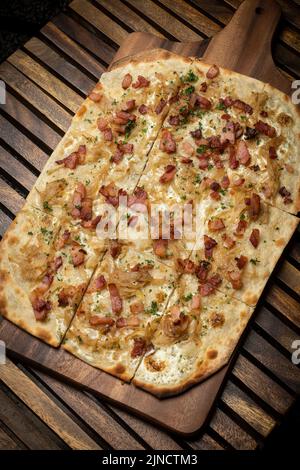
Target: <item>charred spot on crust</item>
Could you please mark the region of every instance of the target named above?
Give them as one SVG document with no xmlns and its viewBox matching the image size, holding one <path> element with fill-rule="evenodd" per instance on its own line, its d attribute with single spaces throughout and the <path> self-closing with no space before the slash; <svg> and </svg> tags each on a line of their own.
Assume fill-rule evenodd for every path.
<svg viewBox="0 0 300 470">
<path fill-rule="evenodd" d="M 214 349 L 211 349 L 207 351 L 207 358 L 210 359 L 215 359 L 218 355 L 218 351 Z"/>
</svg>

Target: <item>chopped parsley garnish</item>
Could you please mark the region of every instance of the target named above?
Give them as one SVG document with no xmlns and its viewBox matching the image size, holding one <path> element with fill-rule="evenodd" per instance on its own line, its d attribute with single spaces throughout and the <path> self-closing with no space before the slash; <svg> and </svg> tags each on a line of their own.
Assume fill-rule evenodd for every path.
<svg viewBox="0 0 300 470">
<path fill-rule="evenodd" d="M 211 164 L 208 165 L 208 170 L 212 170 L 213 169 L 213 165 Z"/>
<path fill-rule="evenodd" d="M 43 204 L 43 208 L 48 211 L 51 212 L 53 211 L 52 207 L 49 205 L 48 201 L 44 201 Z"/>
<path fill-rule="evenodd" d="M 201 177 L 198 173 L 195 178 L 194 183 L 196 183 L 196 184 L 201 182 Z"/>
<path fill-rule="evenodd" d="M 131 132 L 136 125 L 135 121 L 131 120 L 130 119 L 126 125 L 125 130 L 125 139 L 128 139 L 130 135 Z"/>
<path fill-rule="evenodd" d="M 32 233 L 34 232 L 30 231 L 29 230 L 28 235 L 32 235 L 31 236 L 34 234 Z"/>
<path fill-rule="evenodd" d="M 254 259 L 250 259 L 250 262 L 254 265 L 256 265 L 261 262 L 256 258 Z"/>
<path fill-rule="evenodd" d="M 224 103 L 220 102 L 216 107 L 217 110 L 225 110 L 227 109 Z"/>
<path fill-rule="evenodd" d="M 179 110 L 180 113 L 183 113 L 187 111 L 187 106 L 182 106 Z"/>
<path fill-rule="evenodd" d="M 184 301 L 187 302 L 191 300 L 193 296 L 192 297 L 192 293 L 190 293 L 185 296 L 183 298 Z"/>
<path fill-rule="evenodd" d="M 244 115 L 241 115 L 240 118 L 241 120 L 245 120 L 248 118 Z"/>
<path fill-rule="evenodd" d="M 239 220 L 245 220 L 246 217 L 244 213 L 242 213 L 239 218 L 241 219 Z"/>
<path fill-rule="evenodd" d="M 189 71 L 186 75 L 181 78 L 183 79 L 181 79 L 183 83 L 190 82 L 197 82 L 198 80 L 198 76 L 191 70 L 189 70 Z"/>
<path fill-rule="evenodd" d="M 85 182 L 85 184 L 86 186 L 90 184 L 90 179 L 87 179 Z"/>
<path fill-rule="evenodd" d="M 153 315 L 156 315 L 158 311 L 158 305 L 156 301 L 152 301 L 151 304 L 150 308 L 148 310 L 147 308 L 147 313 L 149 313 Z"/>
<path fill-rule="evenodd" d="M 208 146 L 206 145 L 201 145 L 196 149 L 198 150 L 196 150 L 198 154 L 201 154 L 205 152 L 208 148 Z"/>
<path fill-rule="evenodd" d="M 226 195 L 227 191 L 224 189 L 220 189 L 219 192 L 220 193 L 224 196 Z"/>
<path fill-rule="evenodd" d="M 194 93 L 195 89 L 196 88 L 192 85 L 183 90 L 183 94 L 185 95 L 189 95 L 193 93 Z"/>
</svg>

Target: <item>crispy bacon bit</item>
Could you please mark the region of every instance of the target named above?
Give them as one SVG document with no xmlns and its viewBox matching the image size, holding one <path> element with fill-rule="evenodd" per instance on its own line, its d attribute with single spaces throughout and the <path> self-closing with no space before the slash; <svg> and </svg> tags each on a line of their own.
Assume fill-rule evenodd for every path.
<svg viewBox="0 0 300 470">
<path fill-rule="evenodd" d="M 134 338 L 134 344 L 133 348 L 131 352 L 131 357 L 134 358 L 141 356 L 146 352 L 146 341 L 142 338 Z"/>
<path fill-rule="evenodd" d="M 208 221 L 208 227 L 210 231 L 219 231 L 224 229 L 225 227 L 223 220 L 220 218 L 215 218 Z"/>
<path fill-rule="evenodd" d="M 212 104 L 210 100 L 200 95 L 196 95 L 195 93 L 192 93 L 189 101 L 191 108 L 197 107 L 198 106 L 202 109 L 207 109 L 207 110 L 211 108 Z"/>
<path fill-rule="evenodd" d="M 102 97 L 103 96 L 99 93 L 93 92 L 91 92 L 88 97 L 94 102 L 96 102 L 96 103 L 100 101 Z"/>
<path fill-rule="evenodd" d="M 235 259 L 236 263 L 237 266 L 240 270 L 244 268 L 248 261 L 248 258 L 246 256 L 242 255 L 240 257 L 236 257 Z"/>
<path fill-rule="evenodd" d="M 222 237 L 223 242 L 223 246 L 228 249 L 231 249 L 235 244 L 236 243 L 235 240 L 234 240 L 226 234 L 223 234 Z"/>
<path fill-rule="evenodd" d="M 210 197 L 214 200 L 215 200 L 219 201 L 221 198 L 220 193 L 216 191 L 211 191 L 210 193 Z"/>
<path fill-rule="evenodd" d="M 241 279 L 241 275 L 242 275 L 241 271 L 236 270 L 232 270 L 227 272 L 227 277 L 231 284 L 233 289 L 238 290 L 242 288 L 243 284 Z"/>
<path fill-rule="evenodd" d="M 125 112 L 131 111 L 135 108 L 136 104 L 136 100 L 134 99 L 130 99 L 132 100 L 128 100 L 123 106 L 122 104 L 122 111 L 127 111 Z"/>
<path fill-rule="evenodd" d="M 246 113 L 251 115 L 253 112 L 253 108 L 249 105 L 241 100 L 237 99 L 235 101 L 234 99 L 232 106 Z"/>
<path fill-rule="evenodd" d="M 202 170 L 204 170 L 208 168 L 208 163 L 209 165 L 208 158 L 209 157 L 204 156 L 200 156 L 199 158 L 198 156 L 199 162 L 199 168 Z"/>
<path fill-rule="evenodd" d="M 245 133 L 245 138 L 246 140 L 250 140 L 255 138 L 257 136 L 258 132 L 255 128 L 252 128 L 248 126 L 246 126 Z"/>
<path fill-rule="evenodd" d="M 240 162 L 242 164 L 246 166 L 248 166 L 250 162 L 251 157 L 246 143 L 244 143 L 246 142 L 242 140 L 238 142 L 237 147 L 236 153 L 236 157 Z"/>
<path fill-rule="evenodd" d="M 153 241 L 153 246 L 154 252 L 158 257 L 162 258 L 166 257 L 167 253 L 168 245 L 168 240 L 166 239 L 158 239 Z"/>
<path fill-rule="evenodd" d="M 135 82 L 132 84 L 133 88 L 139 89 L 138 88 L 148 87 L 150 85 L 150 81 L 148 80 L 144 77 L 140 75 L 138 75 L 136 82 Z"/>
<path fill-rule="evenodd" d="M 268 113 L 267 112 L 263 110 L 263 111 L 260 112 L 260 115 L 265 118 L 268 117 Z"/>
<path fill-rule="evenodd" d="M 139 301 L 136 301 L 130 305 L 130 309 L 131 313 L 135 315 L 143 312 L 145 309 L 143 302 Z"/>
<path fill-rule="evenodd" d="M 84 163 L 85 158 L 86 154 L 86 146 L 84 145 L 80 145 L 77 151 L 72 153 L 68 156 L 60 160 L 56 161 L 57 164 L 62 164 L 67 168 L 71 169 L 75 169 L 76 168 L 78 164 L 80 164 Z"/>
<path fill-rule="evenodd" d="M 100 275 L 93 280 L 91 285 L 88 289 L 89 292 L 94 292 L 94 291 L 98 292 L 103 290 L 106 286 L 107 284 L 104 276 L 102 275 Z"/>
<path fill-rule="evenodd" d="M 185 153 L 190 156 L 194 154 L 195 151 L 193 146 L 189 142 L 185 141 L 182 144 L 182 148 Z"/>
<path fill-rule="evenodd" d="M 195 272 L 196 275 L 199 280 L 200 283 L 204 283 L 206 281 L 208 274 L 208 273 L 211 268 L 211 263 L 205 260 L 201 260 L 198 266 L 196 267 Z"/>
<path fill-rule="evenodd" d="M 288 204 L 292 202 L 292 199 L 290 198 L 291 194 L 284 186 L 279 189 L 279 194 L 283 197 L 284 201 L 284 204 Z"/>
<path fill-rule="evenodd" d="M 124 152 L 119 148 L 117 148 L 114 153 L 112 157 L 111 156 L 111 161 L 116 164 L 118 164 L 122 161 L 124 156 Z"/>
<path fill-rule="evenodd" d="M 211 136 L 213 137 L 209 137 L 208 140 L 209 147 L 213 149 L 218 149 L 222 148 L 222 143 L 221 145 L 220 137 L 218 136 Z"/>
<path fill-rule="evenodd" d="M 31 301 L 36 321 L 44 321 L 47 317 L 48 312 L 51 310 L 51 305 L 50 301 L 46 301 L 43 299 L 38 297 L 34 297 Z"/>
<path fill-rule="evenodd" d="M 205 256 L 207 259 L 211 258 L 213 253 L 213 249 L 216 247 L 217 243 L 214 239 L 206 235 L 204 235 L 204 242 L 205 252 Z"/>
<path fill-rule="evenodd" d="M 163 99 L 162 98 L 157 106 L 156 105 L 155 112 L 158 116 L 162 111 L 166 105 L 167 103 L 167 101 Z"/>
<path fill-rule="evenodd" d="M 269 158 L 272 159 L 272 160 L 277 159 L 277 155 L 275 147 L 271 146 L 269 149 Z"/>
<path fill-rule="evenodd" d="M 135 327 L 139 326 L 140 322 L 140 320 L 136 317 L 134 317 L 128 318 L 121 317 L 117 319 L 116 323 L 116 327 L 118 328 L 131 327 Z"/>
<path fill-rule="evenodd" d="M 247 209 L 250 219 L 254 220 L 258 220 L 257 219 L 260 213 L 260 197 L 258 194 L 254 193 L 253 193 L 250 198 L 246 198 L 245 200 L 245 204 L 248 206 Z"/>
<path fill-rule="evenodd" d="M 220 184 L 215 181 L 214 181 L 209 185 L 211 186 L 209 186 L 212 191 L 219 191 L 221 188 Z"/>
<path fill-rule="evenodd" d="M 83 290 L 83 286 L 79 286 L 68 286 L 63 288 L 58 295 L 58 302 L 59 306 L 64 307 L 69 306 L 67 305 L 72 305 L 77 301 L 78 295 L 79 294 L 81 294 Z"/>
<path fill-rule="evenodd" d="M 179 126 L 180 122 L 180 117 L 177 115 L 171 115 L 168 120 L 169 124 L 172 126 Z"/>
<path fill-rule="evenodd" d="M 246 220 L 239 220 L 239 221 L 235 230 L 234 234 L 237 236 L 241 236 L 245 233 L 246 227 L 247 229 L 248 224 Z"/>
<path fill-rule="evenodd" d="M 113 120 L 115 124 L 125 125 L 130 121 L 135 121 L 136 119 L 136 115 L 134 114 L 132 114 L 126 111 L 117 111 Z"/>
<path fill-rule="evenodd" d="M 260 169 L 259 165 L 252 165 L 251 167 L 250 165 L 250 169 L 255 172 L 259 171 Z"/>
<path fill-rule="evenodd" d="M 122 83 L 122 88 L 125 89 L 129 88 L 132 82 L 132 78 L 131 74 L 127 73 L 124 77 Z"/>
<path fill-rule="evenodd" d="M 59 268 L 63 265 L 63 261 L 62 256 L 59 256 L 55 258 L 53 264 L 53 268 L 54 272 L 57 272 Z"/>
<path fill-rule="evenodd" d="M 218 275 L 217 273 L 212 276 L 203 284 L 199 284 L 199 292 L 201 296 L 207 296 L 213 294 L 218 286 L 222 283 L 222 280 L 219 274 Z"/>
<path fill-rule="evenodd" d="M 165 167 L 165 171 L 158 181 L 163 184 L 168 183 L 174 179 L 176 172 L 176 166 L 172 165 L 168 165 Z"/>
<path fill-rule="evenodd" d="M 161 150 L 169 154 L 176 152 L 176 143 L 172 135 L 169 131 L 165 129 L 162 133 L 162 137 L 160 143 L 160 150 Z"/>
<path fill-rule="evenodd" d="M 97 120 L 97 126 L 100 131 L 105 131 L 103 130 L 107 129 L 108 125 L 108 121 L 104 118 L 103 117 L 99 117 Z"/>
<path fill-rule="evenodd" d="M 110 254 L 114 259 L 118 257 L 120 254 L 122 249 L 122 245 L 117 241 L 119 240 L 111 240 L 110 243 L 110 249 L 109 247 Z"/>
<path fill-rule="evenodd" d="M 113 139 L 113 135 L 112 130 L 111 128 L 107 128 L 102 131 L 104 141 L 111 142 Z"/>
<path fill-rule="evenodd" d="M 102 194 L 105 198 L 107 203 L 108 203 L 114 206 L 114 207 L 118 207 L 119 203 L 119 196 L 124 195 L 124 197 L 127 193 L 123 190 L 117 188 L 113 182 L 104 187 L 104 185 L 100 188 L 99 193 Z"/>
<path fill-rule="evenodd" d="M 194 310 L 199 309 L 201 305 L 201 296 L 196 294 L 196 295 L 193 296 L 191 304 L 191 308 Z"/>
<path fill-rule="evenodd" d="M 223 144 L 227 143 L 228 141 L 230 144 L 234 144 L 236 139 L 236 134 L 235 127 L 234 123 L 230 121 L 231 122 L 227 122 L 226 127 L 224 128 L 220 138 L 220 143 Z"/>
<path fill-rule="evenodd" d="M 81 265 L 84 263 L 86 254 L 87 254 L 85 250 L 81 248 L 77 245 L 74 245 L 71 249 L 71 255 L 73 266 L 76 267 Z"/>
<path fill-rule="evenodd" d="M 245 180 L 244 178 L 240 177 L 237 178 L 232 181 L 232 186 L 237 187 L 242 186 L 244 184 Z"/>
<path fill-rule="evenodd" d="M 259 229 L 253 229 L 252 231 L 249 239 L 254 248 L 258 248 L 257 247 L 259 243 L 260 237 L 260 233 Z"/>
<path fill-rule="evenodd" d="M 229 160 L 229 165 L 230 169 L 237 169 L 239 166 L 239 161 L 236 156 L 236 151 L 234 147 L 232 146 L 230 147 Z"/>
<path fill-rule="evenodd" d="M 81 226 L 87 229 L 95 229 L 100 221 L 102 216 L 100 215 L 97 216 L 93 218 L 95 219 L 88 220 L 84 220 L 81 222 Z"/>
<path fill-rule="evenodd" d="M 68 242 L 70 239 L 71 234 L 70 231 L 67 230 L 66 229 L 58 240 L 56 244 L 56 248 L 59 249 L 63 248 Z"/>
<path fill-rule="evenodd" d="M 232 118 L 231 117 L 228 113 L 225 113 L 221 115 L 221 119 L 228 121 Z"/>
<path fill-rule="evenodd" d="M 207 90 L 208 86 L 206 82 L 202 82 L 200 86 L 200 91 L 205 93 Z"/>
<path fill-rule="evenodd" d="M 139 113 L 143 115 L 147 114 L 148 112 L 148 108 L 145 104 L 141 104 L 138 109 Z"/>
<path fill-rule="evenodd" d="M 196 268 L 195 264 L 192 260 L 186 259 L 183 260 L 179 258 L 176 260 L 177 266 L 180 272 L 185 273 L 191 274 L 195 273 Z"/>
<path fill-rule="evenodd" d="M 133 194 L 134 195 L 129 196 L 128 201 L 128 207 L 132 207 L 135 204 L 144 205 L 146 210 L 146 203 L 148 196 L 147 192 L 141 187 L 137 186 L 134 191 Z M 140 212 L 142 208 L 139 208 Z"/>
<path fill-rule="evenodd" d="M 211 66 L 207 72 L 206 75 L 207 78 L 212 79 L 216 77 L 218 74 L 219 76 L 219 67 L 215 64 Z"/>
<path fill-rule="evenodd" d="M 199 128 L 195 130 L 190 132 L 191 135 L 194 139 L 198 139 L 197 140 L 202 138 L 202 132 L 200 128 Z"/>
<path fill-rule="evenodd" d="M 190 164 L 194 161 L 192 159 L 184 157 L 184 158 L 181 159 L 181 163 L 186 164 Z"/>
<path fill-rule="evenodd" d="M 91 198 L 86 198 L 84 199 L 83 199 L 81 208 L 80 213 L 80 218 L 84 221 L 90 221 L 92 218 L 92 210 L 93 202 Z"/>
<path fill-rule="evenodd" d="M 121 297 L 120 296 L 119 291 L 116 285 L 117 284 L 110 283 L 112 284 L 108 284 L 108 288 L 110 296 L 113 314 L 114 313 L 118 315 L 122 312 L 123 306 L 123 302 Z"/>
<path fill-rule="evenodd" d="M 94 315 L 90 317 L 89 322 L 91 326 L 113 326 L 115 322 L 112 318 L 106 317 L 100 317 L 96 315 Z"/>
<path fill-rule="evenodd" d="M 226 175 L 222 178 L 221 183 L 221 187 L 224 189 L 228 189 L 229 185 L 230 185 L 230 181 L 228 176 Z"/>
<path fill-rule="evenodd" d="M 266 135 L 267 136 L 272 138 L 276 136 L 276 129 L 268 124 L 260 120 L 255 124 L 255 129 L 259 132 Z"/>
</svg>

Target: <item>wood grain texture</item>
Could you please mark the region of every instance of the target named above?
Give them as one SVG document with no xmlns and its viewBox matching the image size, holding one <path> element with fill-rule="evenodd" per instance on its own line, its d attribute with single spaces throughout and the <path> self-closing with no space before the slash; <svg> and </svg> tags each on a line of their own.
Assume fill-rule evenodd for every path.
<svg viewBox="0 0 300 470">
<path fill-rule="evenodd" d="M 112 62 L 117 46 L 122 45 L 115 59 L 149 48 L 162 47 L 181 53 L 202 56 L 209 41 L 200 42 L 201 38 L 209 38 L 220 31 L 231 20 L 234 10 L 240 6 L 242 0 L 177 0 L 173 2 L 166 0 L 148 1 L 149 13 L 137 1 L 78 0 L 44 27 L 20 52 L 20 64 L 14 57 L 0 65 L 0 78 L 6 81 L 9 99 L 6 108 L 2 109 L 0 116 L 5 124 L 0 149 L 0 236 L 4 233 L 14 215 L 23 204 L 25 196 L 32 186 L 39 171 L 36 156 L 40 154 L 46 159 L 60 137 L 68 128 L 71 117 L 89 84 L 97 79 L 108 64 Z M 230 380 L 211 420 L 203 432 L 183 440 L 164 431 L 114 404 L 104 404 L 103 398 L 95 398 L 40 371 L 34 371 L 34 384 L 83 431 L 89 435 L 94 445 L 121 448 L 123 439 L 125 448 L 146 448 L 178 450 L 182 448 L 217 449 L 230 448 L 253 449 L 262 443 L 262 439 L 292 404 L 298 391 L 298 369 L 290 363 L 291 339 L 300 332 L 300 307 L 297 295 L 299 285 L 294 274 L 300 260 L 299 243 L 295 237 L 286 253 L 287 258 L 271 282 L 265 296 L 267 302 L 256 316 L 254 326 L 256 333 L 246 345 L 229 376 Z M 300 41 L 299 26 L 299 9 L 294 2 L 280 1 L 286 21 L 280 23 L 273 52 L 276 64 L 289 80 L 300 75 L 300 62 L 298 58 Z M 42 415 L 26 415 L 22 396 L 17 389 L 10 397 L 14 403 L 12 410 L 19 409 L 30 423 L 37 438 L 43 422 L 51 434 L 46 433 L 41 447 L 70 448 L 69 434 L 57 436 Z M 17 414 L 0 418 L 0 445 L 6 445 L 10 448 L 36 448 L 33 441 L 23 442 L 12 429 L 17 430 Z M 185 35 L 184 40 L 192 39 L 192 43 L 182 44 L 171 41 Z M 16 372 L 23 384 L 23 371 L 16 367 Z M 128 33 L 143 30 L 143 35 Z M 274 350 L 275 356 L 276 364 L 271 363 Z M 76 77 L 71 77 L 74 70 L 79 72 Z M 9 328 L 6 333 L 13 336 L 13 331 Z M 32 382 L 30 371 L 26 378 Z M 93 412 L 88 416 L 89 406 Z M 14 129 L 12 138 L 9 131 Z"/>
</svg>

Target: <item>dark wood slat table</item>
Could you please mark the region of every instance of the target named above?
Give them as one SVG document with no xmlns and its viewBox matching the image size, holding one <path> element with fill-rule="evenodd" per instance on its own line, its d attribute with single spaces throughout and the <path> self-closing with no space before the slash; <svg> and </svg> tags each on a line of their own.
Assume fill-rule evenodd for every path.
<svg viewBox="0 0 300 470">
<path fill-rule="evenodd" d="M 291 362 L 292 342 L 300 336 L 300 275 L 298 270 L 300 261 L 300 238 L 297 230 L 269 283 L 246 335 L 222 393 L 206 426 L 194 438 L 186 439 L 172 435 L 138 418 L 87 393 L 76 389 L 24 364 L 8 359 L 6 366 L 0 366 L 0 449 L 199 449 L 254 449 L 263 445 L 265 439 L 280 422 L 294 402 L 300 390 L 300 369 Z M 0 231 L 1 237 L 19 209 L 50 154 L 68 127 L 73 114 L 82 100 L 111 61 L 117 49 L 130 32 L 141 31 L 153 33 L 172 40 L 204 40 L 203 47 L 207 46 L 210 37 L 227 24 L 243 0 L 79 0 L 74 0 L 67 9 L 42 28 L 40 32 L 0 65 L 0 78 L 7 84 L 7 104 L 0 107 Z M 280 0 L 283 15 L 274 45 L 273 55 L 277 66 L 289 78 L 300 78 L 300 8 L 297 2 Z"/>
</svg>

